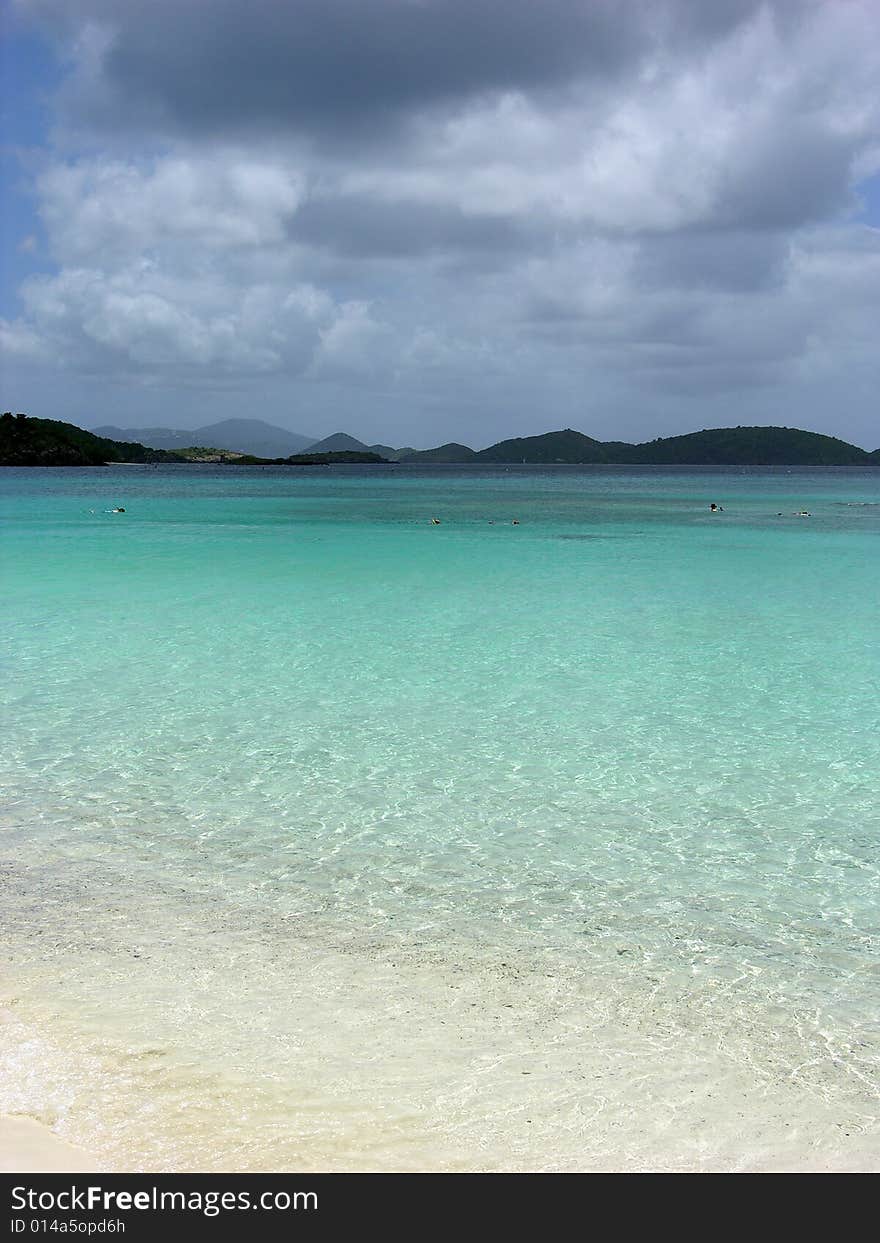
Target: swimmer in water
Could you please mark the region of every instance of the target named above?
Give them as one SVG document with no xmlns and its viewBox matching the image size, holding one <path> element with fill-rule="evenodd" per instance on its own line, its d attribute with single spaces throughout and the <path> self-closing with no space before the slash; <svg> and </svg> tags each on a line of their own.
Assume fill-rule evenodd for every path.
<svg viewBox="0 0 880 1243">
<path fill-rule="evenodd" d="M 439 519 L 435 517 L 434 516 L 431 520 L 432 525 L 440 525 L 441 523 Z"/>
</svg>

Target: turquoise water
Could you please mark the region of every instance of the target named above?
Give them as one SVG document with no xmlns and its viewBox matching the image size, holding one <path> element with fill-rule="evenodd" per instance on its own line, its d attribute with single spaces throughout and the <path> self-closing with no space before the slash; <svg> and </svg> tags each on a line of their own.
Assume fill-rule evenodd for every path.
<svg viewBox="0 0 880 1243">
<path fill-rule="evenodd" d="M 599 1168 L 616 1142 L 620 1166 L 654 1166 L 690 1168 L 748 1165 L 748 1144 L 770 1152 L 805 1144 L 825 1160 L 846 1159 L 845 1135 L 878 1149 L 878 807 L 880 803 L 880 473 L 582 468 L 305 470 L 176 467 L 3 472 L 2 850 L 12 1075 L 5 1108 L 38 1114 L 68 1136 L 135 1166 L 301 1168 L 309 1153 L 321 1168 Z M 541 1094 L 500 1073 L 504 1058 L 539 1048 L 546 1063 Z M 521 1104 L 535 1135 L 511 1145 L 509 1121 Z M 681 1112 L 681 1074 L 696 1075 L 697 1113 Z M 750 1141 L 741 1118 L 756 1097 L 769 1104 Z"/>
</svg>

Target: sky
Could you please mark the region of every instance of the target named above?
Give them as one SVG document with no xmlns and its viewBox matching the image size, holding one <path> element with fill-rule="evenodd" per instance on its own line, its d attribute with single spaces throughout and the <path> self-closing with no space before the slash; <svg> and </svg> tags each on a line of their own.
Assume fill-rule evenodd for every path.
<svg viewBox="0 0 880 1243">
<path fill-rule="evenodd" d="M 870 449 L 880 446 L 880 3 L 873 0 L 187 0 L 2 0 L 2 278 L 0 282 L 0 408 L 88 425 L 195 427 L 225 418 L 256 417 L 316 438 L 342 429 L 367 442 L 423 447 L 453 440 L 474 446 L 569 426 L 601 439 L 640 441 L 710 427 L 755 424 L 794 426 L 835 435 Z"/>
</svg>

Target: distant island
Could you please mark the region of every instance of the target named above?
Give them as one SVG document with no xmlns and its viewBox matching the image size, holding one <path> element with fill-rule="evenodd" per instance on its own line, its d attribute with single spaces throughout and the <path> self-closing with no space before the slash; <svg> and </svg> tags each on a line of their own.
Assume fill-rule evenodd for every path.
<svg viewBox="0 0 880 1243">
<path fill-rule="evenodd" d="M 800 465 L 830 466 L 868 464 L 877 457 L 858 447 L 833 437 L 792 428 L 739 426 L 734 428 L 711 429 L 634 445 L 623 442 L 600 442 L 570 429 L 533 437 L 503 441 L 476 454 L 477 460 L 489 462 L 600 463 L 631 465 Z"/>
<path fill-rule="evenodd" d="M 208 424 L 189 431 L 159 426 L 127 429 L 106 425 L 91 428 L 92 433 L 101 438 L 120 442 L 135 441 L 147 447 L 175 452 L 188 450 L 194 446 L 213 446 L 220 450 L 232 451 L 269 459 L 282 458 L 309 451 L 318 451 L 315 437 L 288 431 L 255 418 L 237 418 Z M 342 444 L 339 448 L 351 448 Z"/>
<path fill-rule="evenodd" d="M 105 465 L 110 461 L 121 461 L 134 463 L 153 463 L 182 460 L 171 453 L 146 447 L 138 442 L 119 442 L 102 438 L 68 423 L 34 418 L 7 412 L 0 416 L 0 464 L 8 466 L 94 466 Z"/>
<path fill-rule="evenodd" d="M 296 454 L 279 458 L 266 458 L 212 446 L 192 446 L 171 450 L 149 447 L 137 442 L 116 440 L 100 436 L 65 422 L 32 418 L 25 415 L 6 412 L 0 418 L 0 466 L 103 466 L 110 463 L 133 464 L 194 464 L 323 466 L 338 464 L 381 463 L 387 460 L 372 452 L 343 451 Z"/>
<path fill-rule="evenodd" d="M 382 445 L 368 446 L 343 432 L 307 445 L 307 450 L 280 456 L 264 456 L 212 442 L 168 448 L 102 436 L 61 421 L 39 419 L 7 412 L 0 416 L 0 466 L 100 466 L 110 463 L 323 466 L 338 464 L 534 464 L 828 466 L 856 465 L 880 468 L 880 449 L 870 452 L 836 438 L 812 432 L 783 427 L 743 427 L 712 429 L 635 444 L 597 440 L 571 429 L 502 441 L 480 451 L 452 442 L 430 450 L 395 449 Z M 232 437 L 240 444 L 247 440 L 247 420 L 229 420 L 236 429 Z M 264 441 L 269 425 L 254 420 Z M 186 436 L 171 429 L 155 429 L 170 437 Z"/>
<path fill-rule="evenodd" d="M 98 437 L 121 442 L 136 441 L 147 447 L 188 454 L 193 446 L 214 446 L 216 451 L 251 455 L 271 461 L 298 455 L 320 455 L 343 452 L 370 453 L 389 461 L 399 460 L 416 452 L 413 447 L 395 448 L 382 444 L 367 445 L 344 432 L 338 432 L 319 440 L 275 426 L 258 419 L 229 419 L 187 431 L 163 427 L 127 429 L 106 425 L 89 429 Z"/>
</svg>

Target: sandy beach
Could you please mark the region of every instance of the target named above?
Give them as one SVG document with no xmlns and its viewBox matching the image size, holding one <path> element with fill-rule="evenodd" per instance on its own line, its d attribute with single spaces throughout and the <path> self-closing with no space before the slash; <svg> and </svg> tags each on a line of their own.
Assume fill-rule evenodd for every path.
<svg viewBox="0 0 880 1243">
<path fill-rule="evenodd" d="M 26 1022 L 22 1005 L 2 1029 L 5 1063 L 15 1068 L 0 1129 L 0 1164 L 5 1172 L 102 1171 L 257 1172 L 378 1171 L 870 1172 L 880 1165 L 869 1097 L 792 1067 L 783 1049 L 778 1064 L 760 1069 L 751 1061 L 754 1044 L 737 1044 L 737 1024 L 711 1033 L 695 1009 L 689 1025 L 639 978 L 609 1006 L 608 995 L 579 992 L 570 976 L 484 970 L 463 956 L 459 973 L 442 964 L 316 950 L 314 943 L 299 953 L 291 946 L 284 966 L 260 956 L 260 996 L 249 996 L 248 1013 L 280 1014 L 292 981 L 299 980 L 288 1039 L 249 1022 L 246 1013 L 227 1014 L 226 1041 L 246 1022 L 247 1038 L 228 1063 L 207 1050 L 222 1017 L 209 1000 L 222 968 L 206 948 L 203 987 L 189 974 L 188 1040 L 151 1018 L 153 1043 L 146 1047 L 131 1029 L 102 1023 L 89 1034 L 60 1015 Z M 26 1115 L 39 1105 L 52 1111 L 40 1121 Z M 119 1011 L 134 1017 L 121 994 Z"/>
<path fill-rule="evenodd" d="M 2 1116 L 0 1120 L 0 1173 L 73 1173 L 99 1171 L 100 1167 L 91 1156 L 67 1143 L 54 1134 L 50 1129 L 31 1118 L 22 1116 Z"/>
</svg>

